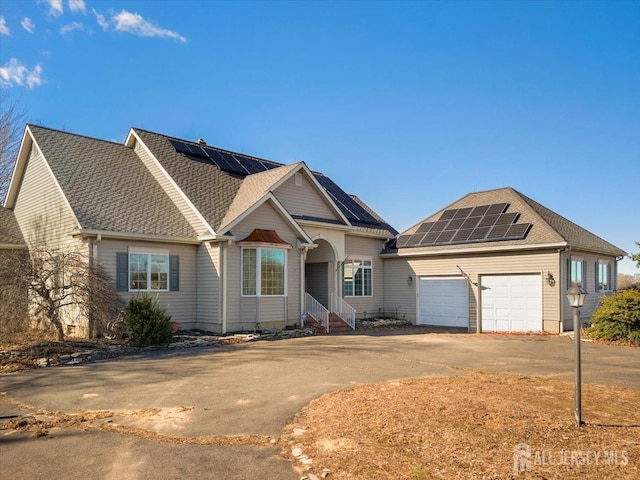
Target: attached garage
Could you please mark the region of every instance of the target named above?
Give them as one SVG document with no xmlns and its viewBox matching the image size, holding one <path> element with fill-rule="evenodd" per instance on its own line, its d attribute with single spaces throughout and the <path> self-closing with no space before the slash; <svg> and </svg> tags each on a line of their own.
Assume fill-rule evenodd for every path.
<svg viewBox="0 0 640 480">
<path fill-rule="evenodd" d="M 510 275 L 486 275 L 481 277 L 481 332 L 518 332 L 543 331 L 542 308 L 542 280 L 540 274 L 512 274 Z"/>
<path fill-rule="evenodd" d="M 419 280 L 418 324 L 469 328 L 469 285 L 465 279 L 455 278 L 432 278 L 424 277 Z"/>
</svg>

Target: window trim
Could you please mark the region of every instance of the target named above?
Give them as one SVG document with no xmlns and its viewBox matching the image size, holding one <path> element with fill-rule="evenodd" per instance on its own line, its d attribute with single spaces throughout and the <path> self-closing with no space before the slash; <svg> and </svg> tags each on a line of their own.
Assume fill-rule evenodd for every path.
<svg viewBox="0 0 640 480">
<path fill-rule="evenodd" d="M 596 262 L 596 270 L 595 274 L 596 292 L 609 292 L 613 291 L 613 284 L 612 266 L 611 262 L 599 258 Z M 600 269 L 601 266 L 606 266 L 606 288 L 601 288 L 601 284 Z"/>
<path fill-rule="evenodd" d="M 263 245 L 265 244 L 255 245 L 248 244 L 241 247 L 240 266 L 240 296 L 243 298 L 257 298 L 261 297 L 270 298 L 284 298 L 288 297 L 288 257 L 287 252 L 292 247 L 283 245 Z M 284 264 L 283 293 L 271 295 L 267 294 L 262 294 L 262 250 L 275 250 L 283 252 Z M 255 272 L 256 276 L 255 287 L 255 294 L 244 294 L 244 260 L 245 250 L 255 250 L 256 254 L 255 265 Z"/>
<path fill-rule="evenodd" d="M 167 250 L 155 249 L 151 248 L 147 249 L 133 248 L 129 248 L 127 255 L 127 292 L 132 293 L 144 292 L 151 293 L 165 293 L 171 291 L 171 257 Z M 147 285 L 146 289 L 132 289 L 131 275 L 132 271 L 131 266 L 131 255 L 147 255 L 147 276 L 146 281 Z M 151 288 L 152 281 L 151 278 L 152 273 L 151 271 L 152 265 L 151 260 L 151 256 L 159 256 L 166 257 L 166 263 L 167 269 L 166 273 L 167 279 L 167 285 L 166 289 L 155 289 Z"/>
<path fill-rule="evenodd" d="M 568 259 L 567 285 L 569 289 L 574 283 L 572 280 L 572 266 L 573 262 L 580 263 L 581 265 L 581 275 L 580 286 L 585 289 L 586 283 L 586 263 L 583 257 L 574 256 L 570 256 Z"/>
<path fill-rule="evenodd" d="M 342 292 L 343 298 L 370 298 L 374 296 L 374 291 L 373 258 L 366 256 L 358 256 L 356 257 L 349 257 L 342 262 L 342 274 L 341 278 L 342 284 Z M 353 285 L 353 294 L 349 295 L 345 294 L 345 267 L 348 263 L 353 267 L 353 262 L 361 262 L 360 268 L 364 270 L 368 270 L 371 272 L 370 281 L 370 293 L 365 295 L 364 288 L 364 282 L 363 285 L 363 295 L 357 295 L 355 291 L 355 281 Z M 369 262 L 369 265 L 364 265 L 364 262 Z"/>
</svg>

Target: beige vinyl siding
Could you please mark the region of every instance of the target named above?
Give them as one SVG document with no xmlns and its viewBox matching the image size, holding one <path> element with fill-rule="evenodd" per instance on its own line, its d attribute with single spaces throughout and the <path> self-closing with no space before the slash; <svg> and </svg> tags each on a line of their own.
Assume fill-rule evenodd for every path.
<svg viewBox="0 0 640 480">
<path fill-rule="evenodd" d="M 295 185 L 295 175 L 288 179 L 273 192 L 275 196 L 290 214 L 295 215 L 303 215 L 327 219 L 338 219 L 335 213 L 327 204 L 325 200 L 311 184 L 306 174 L 302 174 L 302 185 L 299 186 Z"/>
<path fill-rule="evenodd" d="M 383 242 L 379 239 L 374 239 L 365 237 L 345 235 L 345 251 L 347 260 L 360 258 L 372 260 L 372 296 L 368 297 L 344 297 L 344 300 L 357 310 L 357 318 L 371 317 L 379 315 L 383 311 L 384 275 L 384 265 L 382 260 L 379 255 L 383 247 Z M 342 271 L 340 270 L 339 274 L 340 284 L 340 288 L 342 288 Z M 339 295 L 342 296 L 342 290 Z"/>
<path fill-rule="evenodd" d="M 197 327 L 203 330 L 220 332 L 221 318 L 220 306 L 221 300 L 220 260 L 221 248 L 218 244 L 202 243 L 197 248 Z"/>
<path fill-rule="evenodd" d="M 280 216 L 269 202 L 265 202 L 233 228 L 233 233 L 237 240 L 245 239 L 255 229 L 275 230 L 282 239 L 293 247 L 286 250 L 287 264 L 286 297 L 241 297 L 241 245 L 231 245 L 228 249 L 227 266 L 228 270 L 227 313 L 227 331 L 253 330 L 259 321 L 261 328 L 283 328 L 286 324 L 291 325 L 296 324 L 300 317 L 300 252 L 296 247 L 298 235 L 286 221 Z"/>
<path fill-rule="evenodd" d="M 86 248 L 82 242 L 71 237 L 71 232 L 79 227 L 76 220 L 43 157 L 37 150 L 34 144 L 33 153 L 28 160 L 14 209 L 16 218 L 26 242 L 54 247 L 69 246 Z M 88 254 L 87 249 L 83 252 Z"/>
<path fill-rule="evenodd" d="M 117 267 L 117 252 L 128 252 L 130 247 L 168 250 L 170 255 L 179 255 L 179 291 L 150 293 L 154 298 L 158 298 L 159 303 L 162 307 L 167 309 L 172 316 L 173 321 L 182 323 L 182 328 L 196 328 L 197 316 L 197 247 L 193 245 L 172 244 L 104 239 L 97 244 L 98 254 L 98 259 L 115 283 Z M 118 292 L 123 300 L 127 302 L 138 293 Z"/>
<path fill-rule="evenodd" d="M 612 281 L 615 287 L 616 258 L 613 257 L 584 252 L 577 250 L 563 252 L 562 258 L 563 281 L 559 282 L 562 295 L 561 299 L 563 323 L 565 330 L 573 330 L 573 310 L 565 296 L 567 290 L 569 286 L 570 273 L 567 269 L 567 260 L 573 257 L 584 260 L 585 276 L 585 285 L 582 286 L 587 292 L 584 305 L 580 310 L 580 314 L 583 324 L 590 318 L 594 310 L 598 307 L 601 298 L 612 292 L 605 292 L 597 291 L 596 286 L 596 276 L 597 274 L 595 265 L 599 260 L 610 263 Z"/>
<path fill-rule="evenodd" d="M 545 280 L 549 271 L 556 279 L 560 279 L 558 255 L 557 251 L 542 251 L 531 253 L 479 254 L 438 257 L 421 257 L 389 258 L 384 260 L 385 266 L 385 309 L 398 311 L 399 316 L 415 322 L 419 277 L 461 277 L 459 266 L 469 277 L 470 281 L 479 285 L 481 275 L 500 274 L 541 274 L 543 304 L 542 309 L 544 331 L 559 333 L 559 295 L 565 292 L 558 281 L 552 288 Z M 474 333 L 477 328 L 480 297 L 479 286 L 470 285 L 469 310 L 469 330 Z M 413 285 L 408 286 L 408 278 L 411 274 Z"/>
<path fill-rule="evenodd" d="M 199 236 L 209 233 L 207 228 L 194 209 L 179 192 L 177 186 L 171 181 L 169 177 L 144 146 L 140 140 L 136 139 L 134 150 L 139 157 L 158 183 L 177 207 Z"/>
</svg>

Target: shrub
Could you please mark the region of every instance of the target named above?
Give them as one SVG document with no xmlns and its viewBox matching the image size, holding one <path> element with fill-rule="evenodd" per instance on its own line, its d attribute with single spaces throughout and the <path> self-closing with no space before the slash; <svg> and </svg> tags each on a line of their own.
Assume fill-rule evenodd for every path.
<svg viewBox="0 0 640 480">
<path fill-rule="evenodd" d="M 131 336 L 131 344 L 135 346 L 141 347 L 153 345 L 165 345 L 170 343 L 173 335 L 171 317 L 164 309 L 160 307 L 157 301 L 149 295 L 145 294 L 131 299 L 124 311 L 124 322 L 129 327 Z"/>
<path fill-rule="evenodd" d="M 640 290 L 630 289 L 615 294 L 611 296 L 603 298 L 599 306 L 593 313 L 591 319 L 591 327 L 587 330 L 587 334 L 594 338 L 612 341 L 618 341 L 627 342 L 640 345 Z"/>
</svg>

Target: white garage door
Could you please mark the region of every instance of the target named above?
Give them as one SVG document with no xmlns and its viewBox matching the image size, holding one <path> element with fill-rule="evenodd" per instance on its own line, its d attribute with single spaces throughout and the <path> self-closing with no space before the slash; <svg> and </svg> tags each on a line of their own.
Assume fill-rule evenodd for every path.
<svg viewBox="0 0 640 480">
<path fill-rule="evenodd" d="M 524 275 L 500 275 L 482 276 L 481 283 L 481 314 L 481 332 L 513 332 L 542 331 L 542 282 L 540 274 Z"/>
<path fill-rule="evenodd" d="M 469 299 L 468 284 L 466 279 L 420 278 L 419 291 L 419 301 L 418 324 L 459 327 L 469 327 Z"/>
</svg>

